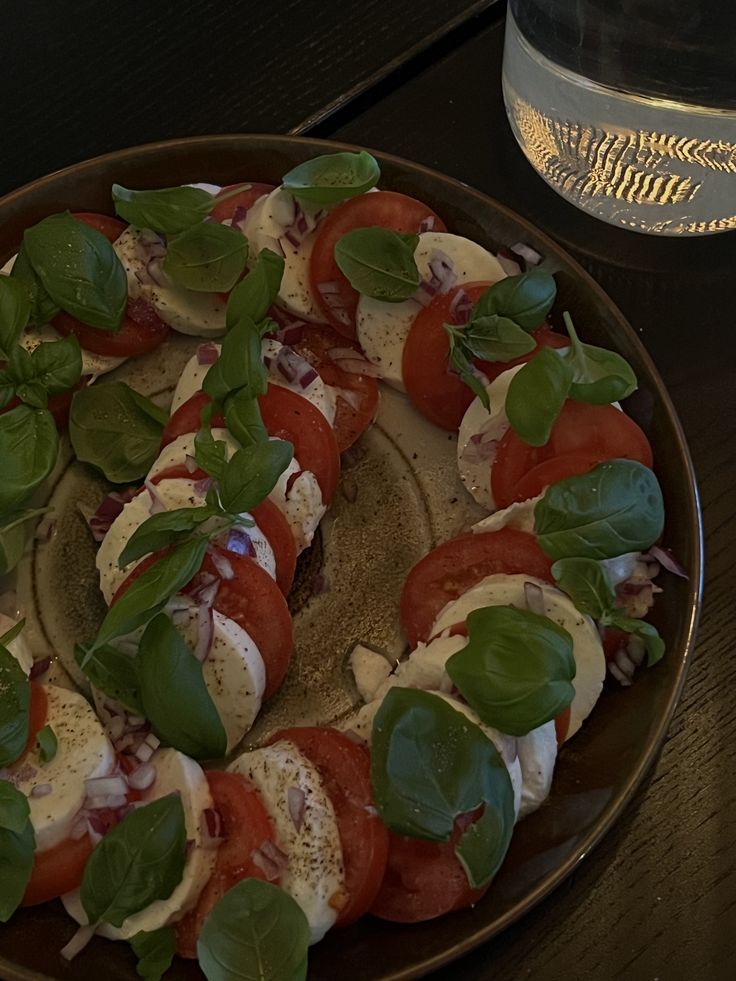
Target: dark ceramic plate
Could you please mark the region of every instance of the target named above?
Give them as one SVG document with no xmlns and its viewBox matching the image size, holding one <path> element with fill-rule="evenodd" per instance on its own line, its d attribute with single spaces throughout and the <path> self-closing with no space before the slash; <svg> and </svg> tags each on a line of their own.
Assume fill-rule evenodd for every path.
<svg viewBox="0 0 736 981">
<path fill-rule="evenodd" d="M 670 399 L 647 354 L 622 315 L 589 276 L 555 244 L 509 210 L 457 181 L 388 155 L 376 154 L 382 166 L 382 186 L 417 196 L 435 208 L 450 229 L 493 249 L 524 240 L 545 256 L 545 266 L 556 273 L 559 290 L 556 311 L 571 309 L 584 339 L 619 350 L 635 368 L 641 386 L 626 407 L 652 440 L 666 505 L 666 540 L 690 573 L 687 581 L 668 576 L 652 618 L 667 641 L 668 655 L 654 670 L 643 672 L 631 689 L 607 689 L 584 729 L 561 751 L 550 800 L 517 827 L 507 859 L 484 900 L 474 908 L 424 925 L 400 927 L 369 918 L 348 929 L 332 933 L 310 953 L 310 981 L 390 981 L 421 977 L 503 930 L 551 892 L 603 836 L 622 811 L 659 751 L 680 692 L 691 652 L 700 599 L 702 545 L 697 493 L 689 454 Z M 110 184 L 148 188 L 204 180 L 226 184 L 245 179 L 275 182 L 297 162 L 344 146 L 280 136 L 216 136 L 148 145 L 103 156 L 44 178 L 0 200 L 0 262 L 14 253 L 25 227 L 58 210 L 110 211 Z M 92 981 L 135 978 L 133 960 L 126 946 L 96 939 L 69 967 L 57 954 L 74 930 L 58 902 L 20 912 L 0 930 L 0 972 L 8 979 L 77 978 Z M 368 448 L 376 447 L 380 466 L 352 461 L 371 501 L 356 510 L 353 531 L 372 553 L 380 550 L 367 519 L 392 488 L 388 459 L 401 469 L 404 455 L 390 411 Z M 430 455 L 422 472 L 407 465 L 405 511 L 425 500 L 427 514 L 419 514 L 408 536 L 415 548 L 449 535 L 463 516 L 444 522 L 436 504 L 442 499 L 445 457 Z M 396 618 L 377 597 L 389 581 L 400 584 L 400 577 L 384 574 L 371 593 L 371 577 L 365 572 L 359 589 L 335 590 L 321 598 L 321 615 L 307 617 L 314 651 L 334 646 L 329 626 L 343 618 L 342 604 L 354 604 L 358 591 L 368 597 L 360 614 L 366 629 Z M 327 670 L 312 678 L 307 670 L 272 711 L 274 724 L 281 713 L 305 717 L 294 708 L 303 694 L 326 723 L 346 709 L 330 702 L 330 683 L 339 694 L 346 691 L 343 648 L 329 655 Z M 33 559 L 32 580 L 41 619 L 59 580 L 50 571 L 68 569 L 70 552 L 64 545 L 56 555 L 37 549 Z M 148 364 L 150 390 L 168 386 L 161 361 Z M 87 579 L 91 558 L 74 552 L 74 530 L 67 532 L 73 562 Z M 168 976 L 179 979 L 201 977 L 194 965 L 178 962 Z M 392 502 L 390 527 L 402 527 L 401 502 Z M 427 504 L 427 488 L 434 482 L 435 498 Z M 59 479 L 53 493 L 63 492 L 64 479 Z M 88 476 L 85 493 L 94 493 Z M 77 479 L 72 468 L 65 479 Z M 625 711 L 627 726 L 618 724 Z"/>
</svg>

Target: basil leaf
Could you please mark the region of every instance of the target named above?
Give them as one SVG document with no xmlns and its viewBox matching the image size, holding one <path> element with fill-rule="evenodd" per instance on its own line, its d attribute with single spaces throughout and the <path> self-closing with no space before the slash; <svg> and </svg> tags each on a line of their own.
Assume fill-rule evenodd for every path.
<svg viewBox="0 0 736 981">
<path fill-rule="evenodd" d="M 42 763 L 47 763 L 53 760 L 56 755 L 58 747 L 58 741 L 53 729 L 50 725 L 46 725 L 38 731 L 36 739 L 39 750 L 39 755 Z"/>
<path fill-rule="evenodd" d="M 571 638 L 568 632 L 548 618 L 509 606 L 495 606 L 472 611 L 467 619 L 468 644 L 448 660 L 446 670 L 455 685 L 483 722 L 511 735 L 522 736 L 560 714 L 572 701 L 574 694 L 572 682 L 576 672 Z"/>
<path fill-rule="evenodd" d="M 159 453 L 162 434 L 167 417 L 166 413 L 123 382 L 107 382 L 81 389 L 73 396 L 69 425 L 69 435 L 78 460 L 98 467 L 110 481 L 121 484 L 143 478 Z"/>
<path fill-rule="evenodd" d="M 543 446 L 549 441 L 552 427 L 568 396 L 573 370 L 553 349 L 543 348 L 535 357 L 521 367 L 511 380 L 507 393 L 505 407 L 511 426 L 523 441 L 533 446 Z"/>
<path fill-rule="evenodd" d="M 216 401 L 223 401 L 230 392 L 244 389 L 250 397 L 266 393 L 268 384 L 268 375 L 262 359 L 260 334 L 256 325 L 249 317 L 243 316 L 224 338 L 219 358 L 209 369 L 203 381 L 202 389 Z"/>
<path fill-rule="evenodd" d="M 0 408 L 5 408 L 15 395 L 15 385 L 9 373 L 4 369 L 0 369 Z"/>
<path fill-rule="evenodd" d="M 127 222 L 139 228 L 147 228 L 170 235 L 178 235 L 204 219 L 215 204 L 215 198 L 208 192 L 201 188 L 181 187 L 139 191 L 127 189 L 118 184 L 112 184 L 112 195 L 116 213 Z"/>
<path fill-rule="evenodd" d="M 198 963 L 208 981 L 306 981 L 307 961 L 310 932 L 306 916 L 294 899 L 278 887 L 254 878 L 248 878 L 240 881 L 221 898 L 203 924 L 197 944 Z"/>
<path fill-rule="evenodd" d="M 664 525 L 664 508 L 661 490 L 656 477 L 650 469 L 635 461 L 620 459 L 600 464 L 588 473 L 566 479 L 550 486 L 535 507 L 535 528 L 540 546 L 549 557 L 555 560 L 573 556 L 597 559 L 606 559 L 649 548 L 660 536 Z"/>
<path fill-rule="evenodd" d="M 572 344 L 560 352 L 560 356 L 570 365 L 573 375 L 570 391 L 570 397 L 576 400 L 595 404 L 607 404 L 626 397 L 636 390 L 638 384 L 636 376 L 626 360 L 615 352 L 581 342 L 577 335 L 569 313 L 565 312 L 563 316 Z"/>
<path fill-rule="evenodd" d="M 13 642 L 22 632 L 25 626 L 26 622 L 25 618 L 22 618 L 13 624 L 0 638 L 0 646 L 7 648 L 9 644 Z"/>
<path fill-rule="evenodd" d="M 631 618 L 616 610 L 612 610 L 605 619 L 606 624 L 629 633 L 635 634 L 644 641 L 647 653 L 647 666 L 651 667 L 661 659 L 665 652 L 665 644 L 655 627 L 646 621 L 636 618 Z"/>
<path fill-rule="evenodd" d="M 206 538 L 197 538 L 179 545 L 143 572 L 109 610 L 104 619 L 94 643 L 87 651 L 95 652 L 115 638 L 130 633 L 150 620 L 163 609 L 169 598 L 190 582 L 201 566 L 208 543 Z"/>
<path fill-rule="evenodd" d="M 68 212 L 47 217 L 24 233 L 24 245 L 29 261 L 47 293 L 58 306 L 86 324 L 115 333 L 121 326 L 128 298 L 126 273 L 109 240 L 97 230 L 77 221 Z"/>
<path fill-rule="evenodd" d="M 51 472 L 56 463 L 58 453 L 59 437 L 53 417 L 47 409 L 33 409 L 26 405 L 19 405 L 0 416 L 0 458 L 3 470 L 0 486 L 0 514 L 13 511 L 42 483 Z"/>
<path fill-rule="evenodd" d="M 216 222 L 203 222 L 195 225 L 169 242 L 163 265 L 164 270 L 178 286 L 195 291 L 209 292 L 230 290 L 238 281 L 245 268 L 248 250 L 248 241 L 240 231 Z"/>
<path fill-rule="evenodd" d="M 471 355 L 485 361 L 505 363 L 528 353 L 534 349 L 536 345 L 532 336 L 510 319 L 496 315 L 481 316 L 472 321 L 464 329 L 445 324 L 445 330 L 454 334 L 465 350 Z"/>
<path fill-rule="evenodd" d="M 195 759 L 212 759 L 224 756 L 227 748 L 227 737 L 223 724 L 205 684 L 202 665 L 165 614 L 158 614 L 148 625 L 140 641 L 138 659 L 138 671 L 144 714 L 150 721 L 158 736 L 169 745 Z"/>
<path fill-rule="evenodd" d="M 118 565 L 121 569 L 143 556 L 171 545 L 176 545 L 188 539 L 204 522 L 213 517 L 213 509 L 206 505 L 198 507 L 185 507 L 153 514 L 138 527 L 128 541 L 118 559 Z"/>
<path fill-rule="evenodd" d="M 92 652 L 82 645 L 76 644 L 74 650 L 74 659 L 93 686 L 115 701 L 120 702 L 137 715 L 144 714 L 139 692 L 139 684 L 136 659 L 108 645 L 103 645 Z"/>
<path fill-rule="evenodd" d="M 597 620 L 601 619 L 605 613 L 614 607 L 616 598 L 605 568 L 592 558 L 570 557 L 559 560 L 552 565 L 552 574 L 559 587 L 569 596 L 579 611 Z"/>
<path fill-rule="evenodd" d="M 30 300 L 30 321 L 37 325 L 43 325 L 51 321 L 60 310 L 59 305 L 55 303 L 49 295 L 32 267 L 23 243 L 14 262 L 10 277 L 24 284 L 28 292 Z"/>
<path fill-rule="evenodd" d="M 472 363 L 466 354 L 461 344 L 456 343 L 452 334 L 450 338 L 451 344 L 449 358 L 450 365 L 457 373 L 461 381 L 470 388 L 479 399 L 486 410 L 490 412 L 490 401 L 486 388 L 482 382 L 476 375 Z"/>
<path fill-rule="evenodd" d="M 7 359 L 10 351 L 15 347 L 29 319 L 31 307 L 30 297 L 28 288 L 19 280 L 5 275 L 0 275 L 0 356 Z"/>
<path fill-rule="evenodd" d="M 45 409 L 48 405 L 48 393 L 43 385 L 39 381 L 32 380 L 18 385 L 16 389 L 17 396 L 26 404 L 35 409 Z"/>
<path fill-rule="evenodd" d="M 179 795 L 170 795 L 133 810 L 101 839 L 87 860 L 81 885 L 80 898 L 90 924 L 104 922 L 120 927 L 126 918 L 140 911 L 156 900 L 168 898 L 182 879 L 186 850 L 186 831 L 183 807 Z"/>
<path fill-rule="evenodd" d="M 56 341 L 40 343 L 31 354 L 31 363 L 34 379 L 40 383 L 49 395 L 59 394 L 73 387 L 79 382 L 82 372 L 82 357 L 79 342 L 74 335 Z"/>
<path fill-rule="evenodd" d="M 42 508 L 38 509 L 28 509 L 8 515 L 6 519 L 7 523 L 0 527 L 0 575 L 4 575 L 11 571 L 19 562 L 24 552 L 29 532 L 28 523 L 33 519 L 47 512 L 50 508 Z M 5 643 L 4 639 L 0 638 L 0 643 Z"/>
<path fill-rule="evenodd" d="M 403 235 L 393 230 L 375 227 L 356 229 L 342 236 L 335 245 L 334 256 L 338 267 L 356 291 L 384 302 L 399 302 L 409 299 L 416 291 L 421 281 L 414 255 L 420 237 Z"/>
<path fill-rule="evenodd" d="M 220 486 L 220 499 L 223 507 L 229 514 L 239 514 L 249 511 L 266 498 L 290 463 L 293 457 L 294 448 L 290 442 L 278 439 L 261 442 L 237 451 L 227 465 Z"/>
<path fill-rule="evenodd" d="M 268 434 L 263 423 L 257 399 L 252 397 L 245 388 L 230 394 L 226 399 L 224 405 L 225 420 L 227 428 L 243 447 L 250 446 L 268 440 Z"/>
<path fill-rule="evenodd" d="M 341 152 L 319 156 L 296 166 L 283 177 L 282 184 L 293 196 L 320 204 L 332 204 L 365 193 L 375 186 L 380 178 L 380 168 L 375 158 L 364 150 L 357 153 Z"/>
<path fill-rule="evenodd" d="M 31 876 L 34 862 L 35 838 L 30 818 L 30 812 L 27 798 L 8 781 L 0 780 L 0 922 L 7 922 L 20 904 Z"/>
<path fill-rule="evenodd" d="M 151 932 L 140 932 L 131 937 L 129 942 L 138 960 L 136 967 L 137 974 L 145 981 L 159 981 L 170 967 L 176 952 L 176 930 L 170 925 Z"/>
<path fill-rule="evenodd" d="M 29 732 L 30 684 L 28 678 L 16 659 L 4 646 L 0 646 L 0 767 L 6 767 L 15 762 L 24 752 L 28 739 Z"/>
<path fill-rule="evenodd" d="M 491 315 L 496 315 L 512 320 L 526 331 L 533 331 L 543 323 L 553 304 L 556 296 L 556 284 L 552 275 L 540 270 L 534 270 L 520 275 L 507 277 L 494 284 L 478 299 L 471 314 L 471 321 Z"/>
<path fill-rule="evenodd" d="M 222 479 L 228 459 L 227 444 L 221 440 L 214 441 L 209 423 L 212 415 L 213 402 L 205 407 L 208 412 L 208 417 L 200 429 L 195 435 L 194 444 L 195 453 L 194 454 L 197 465 L 208 474 L 218 481 Z"/>
<path fill-rule="evenodd" d="M 228 300 L 226 311 L 226 325 L 229 330 L 245 315 L 256 323 L 263 319 L 277 296 L 281 285 L 284 267 L 284 259 L 269 249 L 263 249 L 259 253 L 254 266 L 244 279 L 235 285 Z"/>
<path fill-rule="evenodd" d="M 507 769 L 494 745 L 479 727 L 437 695 L 419 690 L 394 687 L 386 695 L 374 719 L 371 758 L 372 785 L 375 805 L 383 822 L 395 833 L 435 841 L 449 841 L 454 832 L 456 817 L 472 812 L 482 805 L 494 815 L 463 834 L 455 850 L 466 866 L 469 882 L 474 887 L 483 885 L 495 874 L 508 848 L 514 823 L 513 791 Z"/>
</svg>

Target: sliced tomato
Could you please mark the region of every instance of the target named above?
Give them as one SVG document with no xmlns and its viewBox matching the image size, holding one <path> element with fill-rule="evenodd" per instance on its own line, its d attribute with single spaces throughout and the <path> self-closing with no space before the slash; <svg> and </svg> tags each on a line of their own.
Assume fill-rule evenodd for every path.
<svg viewBox="0 0 736 981">
<path fill-rule="evenodd" d="M 211 401 L 211 397 L 201 390 L 193 395 L 185 402 L 180 405 L 170 417 L 163 431 L 161 445 L 162 449 L 168 445 L 180 436 L 196 432 L 200 429 L 201 421 L 201 412 Z M 225 428 L 225 423 L 223 412 L 217 412 L 211 422 L 211 428 Z"/>
<path fill-rule="evenodd" d="M 257 791 L 247 779 L 239 774 L 210 770 L 206 775 L 215 808 L 220 814 L 222 841 L 218 848 L 214 870 L 198 899 L 197 905 L 176 924 L 177 953 L 182 957 L 197 958 L 196 944 L 202 925 L 211 911 L 223 895 L 238 882 L 245 878 L 266 879 L 265 873 L 253 858 L 254 853 L 268 840 L 276 845 L 276 836 L 271 819 Z"/>
<path fill-rule="evenodd" d="M 261 197 L 269 193 L 275 189 L 275 185 L 256 182 L 246 183 L 234 184 L 223 187 L 216 197 L 218 198 L 240 186 L 242 190 L 237 194 L 216 205 L 210 212 L 210 217 L 217 222 L 221 222 L 231 219 L 238 209 L 248 209 Z"/>
<path fill-rule="evenodd" d="M 579 453 L 570 453 L 553 457 L 538 464 L 521 477 L 514 492 L 514 500 L 522 501 L 540 494 L 544 489 L 552 484 L 573 476 L 577 476 L 590 471 L 601 461 L 597 454 Z"/>
<path fill-rule="evenodd" d="M 141 298 L 129 299 L 120 329 L 115 333 L 103 330 L 85 324 L 63 310 L 52 319 L 53 328 L 64 336 L 75 335 L 79 341 L 81 347 L 90 352 L 104 356 L 123 358 L 137 356 L 153 350 L 160 346 L 169 334 L 170 328 L 157 315 L 151 305 Z"/>
<path fill-rule="evenodd" d="M 351 446 L 373 421 L 378 410 L 379 393 L 377 380 L 371 376 L 344 371 L 330 356 L 330 352 L 338 348 L 355 347 L 357 357 L 363 357 L 358 348 L 327 325 L 309 325 L 302 333 L 302 338 L 291 346 L 311 363 L 325 384 L 337 388 L 336 413 L 333 426 L 340 454 Z"/>
<path fill-rule="evenodd" d="M 32 873 L 21 903 L 24 907 L 37 905 L 61 896 L 79 887 L 81 883 L 85 865 L 94 847 L 88 833 L 76 840 L 67 839 L 52 848 L 40 853 L 35 853 Z"/>
<path fill-rule="evenodd" d="M 491 471 L 491 487 L 497 507 L 506 507 L 512 502 L 525 499 L 519 495 L 518 486 L 524 477 L 541 464 L 558 457 L 576 457 L 566 462 L 575 466 L 581 466 L 581 456 L 586 456 L 593 466 L 606 460 L 624 458 L 638 461 L 648 467 L 652 467 L 653 459 L 651 447 L 645 434 L 631 418 L 612 405 L 597 405 L 567 400 L 552 428 L 550 438 L 544 446 L 534 447 L 526 444 L 510 427 L 499 442 Z M 530 486 L 537 486 L 539 480 L 538 476 L 530 479 Z"/>
<path fill-rule="evenodd" d="M 426 921 L 472 905 L 482 897 L 487 888 L 474 889 L 469 885 L 465 871 L 455 853 L 456 844 L 475 816 L 464 815 L 457 819 L 451 839 L 447 842 L 432 842 L 390 833 L 388 859 L 385 877 L 370 913 L 382 919 L 402 923 L 412 923 Z"/>
<path fill-rule="evenodd" d="M 117 218 L 102 214 L 96 213 L 80 212 L 71 214 L 75 219 L 98 231 L 108 239 L 112 244 L 117 240 L 127 227 L 126 223 Z"/>
<path fill-rule="evenodd" d="M 617 628 L 606 627 L 603 631 L 602 643 L 606 662 L 613 660 L 618 651 L 626 647 L 631 634 Z"/>
<path fill-rule="evenodd" d="M 359 296 L 337 265 L 334 255 L 335 245 L 345 234 L 357 228 L 376 227 L 386 228 L 409 234 L 418 233 L 425 223 L 432 218 L 432 231 L 446 231 L 446 227 L 439 217 L 426 205 L 415 199 L 396 192 L 380 191 L 353 198 L 340 204 L 318 226 L 310 261 L 310 280 L 314 294 L 328 322 L 346 337 L 356 338 L 355 317 Z M 330 293 L 319 290 L 326 284 L 330 286 Z"/>
<path fill-rule="evenodd" d="M 300 727 L 278 731 L 271 741 L 287 740 L 295 744 L 316 768 L 334 808 L 342 850 L 347 900 L 340 910 L 336 925 L 344 926 L 354 922 L 368 911 L 377 896 L 385 871 L 388 852 L 388 831 L 373 810 L 369 751 L 333 728 Z"/>
<path fill-rule="evenodd" d="M 463 535 L 437 546 L 414 566 L 407 577 L 400 600 L 401 621 L 411 647 L 431 637 L 431 628 L 438 614 L 447 603 L 456 599 L 487 576 L 494 574 L 524 574 L 551 582 L 551 561 L 541 550 L 534 535 L 514 529 L 505 528 L 494 532 Z"/>
<path fill-rule="evenodd" d="M 258 648 L 266 668 L 266 686 L 263 699 L 271 697 L 281 685 L 287 672 L 293 649 L 293 625 L 285 598 L 276 582 L 251 558 L 227 552 L 224 555 L 233 570 L 233 579 L 220 579 L 219 589 L 213 603 L 214 608 L 240 625 L 251 637 Z M 207 554 L 200 571 L 183 591 L 189 594 L 197 589 L 203 574 L 219 577 L 211 555 Z"/>
<path fill-rule="evenodd" d="M 569 728 L 571 716 L 571 706 L 569 705 L 554 719 L 555 727 L 556 740 L 558 748 L 563 744 L 566 738 Z"/>
</svg>

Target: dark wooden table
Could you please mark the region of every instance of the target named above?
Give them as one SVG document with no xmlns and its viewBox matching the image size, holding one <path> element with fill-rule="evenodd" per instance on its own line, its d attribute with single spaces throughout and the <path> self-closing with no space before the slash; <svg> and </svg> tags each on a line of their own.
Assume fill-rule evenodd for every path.
<svg viewBox="0 0 736 981">
<path fill-rule="evenodd" d="M 168 137 L 217 132 L 288 132 L 330 136 L 401 154 L 462 179 L 519 211 L 568 248 L 614 298 L 641 336 L 666 381 L 687 433 L 700 483 L 707 542 L 706 593 L 697 650 L 679 710 L 658 763 L 616 827 L 564 885 L 521 922 L 478 951 L 437 975 L 438 980 L 609 981 L 718 981 L 736 976 L 736 610 L 728 577 L 736 556 L 736 348 L 732 281 L 736 263 L 736 234 L 686 240 L 654 239 L 608 227 L 568 206 L 532 172 L 512 138 L 499 92 L 504 9 L 485 0 L 322 0 L 272 0 L 269 4 L 183 0 L 179 4 L 35 0 L 7 0 L 3 6 L 0 117 L 2 132 L 1 193 L 63 165 L 115 148 Z"/>
</svg>

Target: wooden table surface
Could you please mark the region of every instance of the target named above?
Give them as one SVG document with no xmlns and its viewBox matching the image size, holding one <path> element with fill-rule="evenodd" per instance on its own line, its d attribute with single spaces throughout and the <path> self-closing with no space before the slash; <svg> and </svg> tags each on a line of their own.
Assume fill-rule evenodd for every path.
<svg viewBox="0 0 736 981">
<path fill-rule="evenodd" d="M 219 132 L 299 132 L 348 140 L 418 160 L 467 182 L 515 209 L 564 245 L 607 290 L 639 333 L 667 384 L 689 439 L 702 497 L 707 553 L 705 602 L 696 652 L 679 709 L 658 763 L 616 826 L 570 879 L 520 923 L 463 960 L 434 976 L 439 980 L 645 981 L 718 981 L 736 976 L 736 612 L 729 577 L 736 555 L 736 327 L 731 296 L 736 263 L 736 233 L 700 239 L 671 240 L 640 236 L 599 223 L 564 202 L 533 173 L 513 140 L 500 99 L 503 5 L 465 0 L 321 0 L 271 0 L 269 4 L 183 0 L 178 4 L 35 0 L 7 0 L 3 5 L 0 193 L 66 164 L 118 147 L 166 137 Z"/>
</svg>

